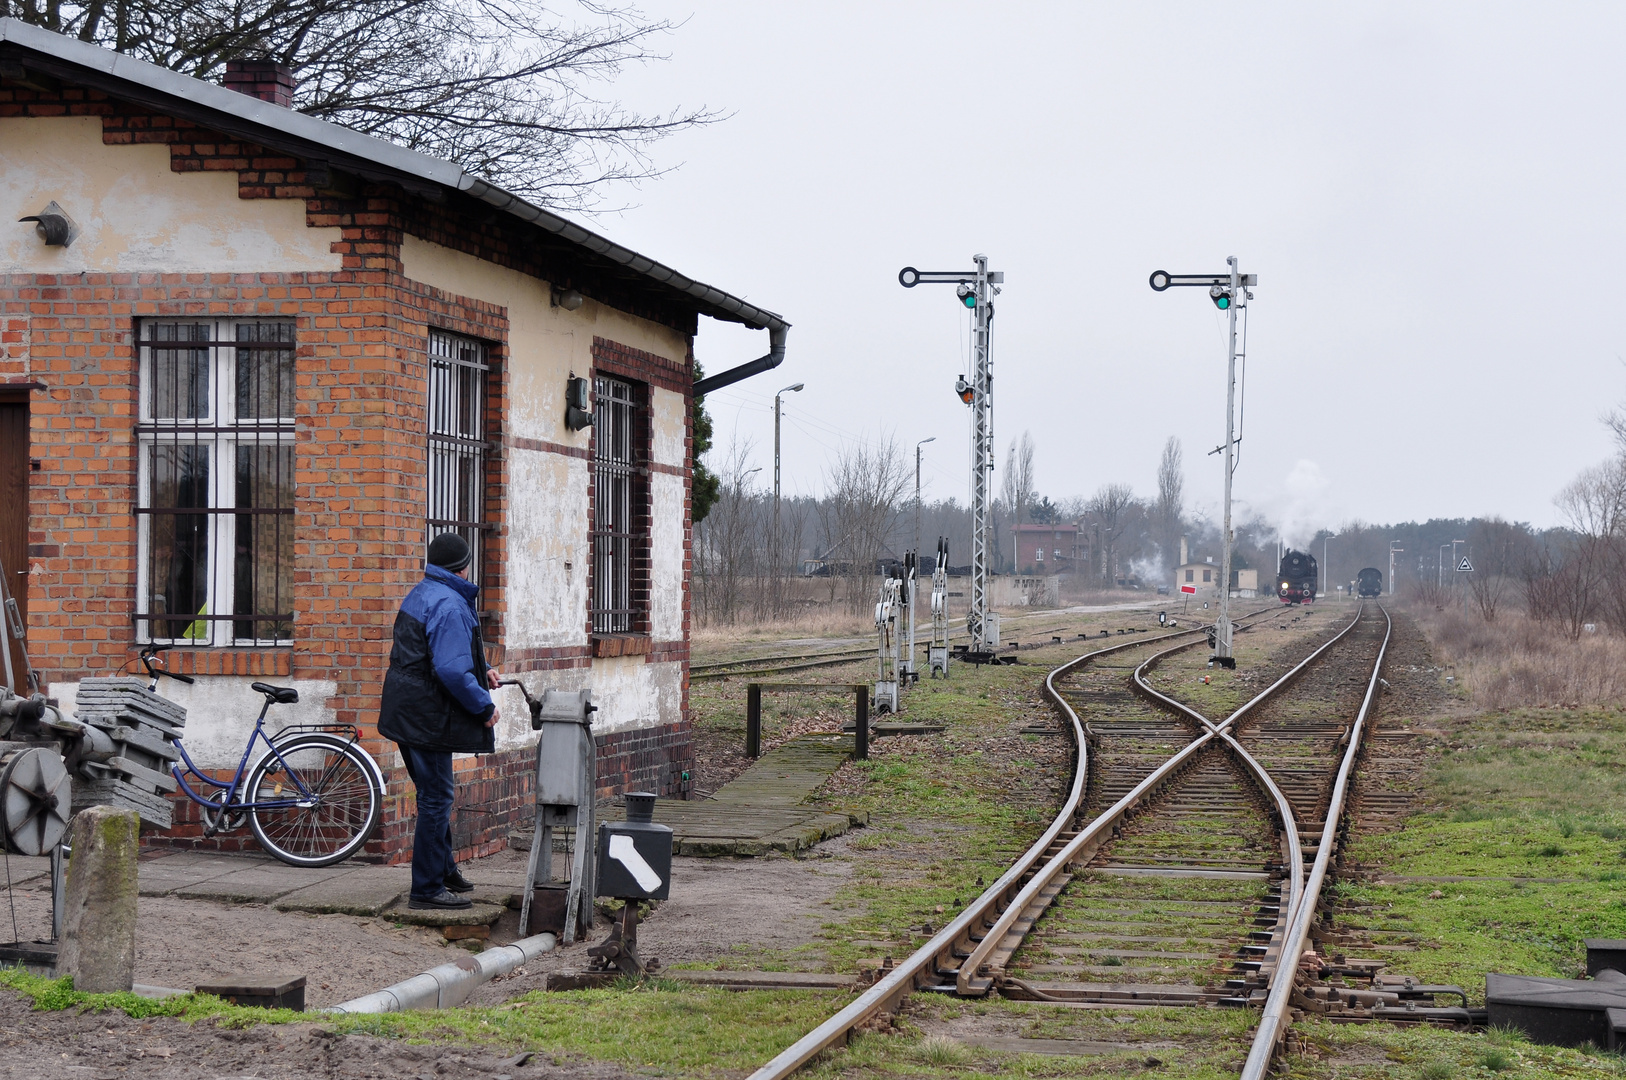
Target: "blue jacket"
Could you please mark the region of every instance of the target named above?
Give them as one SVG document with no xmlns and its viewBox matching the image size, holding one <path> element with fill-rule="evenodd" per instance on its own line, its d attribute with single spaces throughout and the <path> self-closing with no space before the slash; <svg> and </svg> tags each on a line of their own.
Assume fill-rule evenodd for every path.
<svg viewBox="0 0 1626 1080">
<path fill-rule="evenodd" d="M 495 707 L 486 685 L 487 666 L 474 601 L 479 587 L 440 567 L 428 565 L 423 580 L 406 597 L 396 618 L 389 668 L 384 681 L 378 727 L 381 736 L 415 749 L 472 753 L 494 752 L 494 731 L 484 726 Z"/>
</svg>

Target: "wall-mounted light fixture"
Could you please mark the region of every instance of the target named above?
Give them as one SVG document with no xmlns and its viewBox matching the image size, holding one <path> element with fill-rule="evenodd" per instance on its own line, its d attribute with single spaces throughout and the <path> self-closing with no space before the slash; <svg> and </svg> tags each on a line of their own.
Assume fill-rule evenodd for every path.
<svg viewBox="0 0 1626 1080">
<path fill-rule="evenodd" d="M 37 214 L 20 218 L 18 222 L 34 222 L 37 231 L 47 246 L 69 246 L 77 235 L 77 229 L 74 223 L 54 200 Z"/>
<path fill-rule="evenodd" d="M 582 306 L 584 298 L 580 292 L 574 289 L 560 289 L 556 287 L 551 291 L 551 300 L 552 306 L 563 308 L 571 312 L 577 310 Z"/>
<path fill-rule="evenodd" d="M 567 380 L 565 424 L 568 430 L 577 431 L 592 425 L 593 419 L 591 408 L 588 379 L 572 374 Z"/>
</svg>

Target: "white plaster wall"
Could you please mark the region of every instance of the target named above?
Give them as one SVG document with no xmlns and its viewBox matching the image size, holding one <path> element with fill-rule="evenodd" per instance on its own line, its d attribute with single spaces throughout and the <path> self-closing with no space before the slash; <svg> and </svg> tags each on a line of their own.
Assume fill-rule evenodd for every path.
<svg viewBox="0 0 1626 1080">
<path fill-rule="evenodd" d="M 651 409 L 653 422 L 652 455 L 653 462 L 680 468 L 685 465 L 685 442 L 687 427 L 683 395 L 656 386 L 651 393 Z"/>
<path fill-rule="evenodd" d="M 408 235 L 401 254 L 406 277 L 454 294 L 505 307 L 509 320 L 509 433 L 508 602 L 504 639 L 510 649 L 586 646 L 589 464 L 584 458 L 513 445 L 515 437 L 586 449 L 590 431 L 569 432 L 563 424 L 565 382 L 571 374 L 586 376 L 592 369 L 591 343 L 596 336 L 682 362 L 690 347 L 685 335 L 588 300 L 575 313 L 551 306 L 549 283 Z M 595 660 L 590 668 L 526 674 L 526 686 L 538 697 L 544 688 L 594 690 L 596 731 L 607 732 L 673 723 L 681 716 L 681 665 L 675 662 L 651 664 L 636 656 Z M 673 641 L 682 637 L 683 480 L 657 472 L 651 476 L 652 506 L 653 637 Z M 680 468 L 684 463 L 685 420 L 682 395 L 654 387 L 651 397 L 653 461 Z M 502 717 L 496 731 L 499 749 L 534 743 L 527 710 L 517 690 L 505 687 L 495 695 Z"/>
<path fill-rule="evenodd" d="M 328 703 L 338 690 L 334 681 L 240 676 L 208 676 L 190 685 L 164 679 L 159 693 L 188 711 L 182 741 L 193 762 L 201 768 L 235 770 L 247 744 L 265 698 L 249 688 L 253 681 L 262 681 L 298 689 L 301 698 L 297 703 L 272 705 L 266 719 L 267 734 L 295 724 L 333 724 L 335 716 Z M 65 713 L 72 715 L 79 682 L 54 682 L 51 687 L 52 695 L 58 698 Z M 258 744 L 251 763 L 264 753 L 264 746 Z"/>
<path fill-rule="evenodd" d="M 651 473 L 650 490 L 652 503 L 651 526 L 651 633 L 655 641 L 674 641 L 683 638 L 683 519 L 684 478 L 664 473 Z"/>
<path fill-rule="evenodd" d="M 586 645 L 587 586 L 590 554 L 587 524 L 589 493 L 589 463 L 584 459 L 514 447 L 509 451 L 508 550 L 508 610 L 505 620 L 505 641 L 511 649 Z"/>
<path fill-rule="evenodd" d="M 168 147 L 163 145 L 104 145 L 99 117 L 54 117 L 50 118 L 0 118 L 0 272 L 46 273 L 115 272 L 328 272 L 342 270 L 342 258 L 330 249 L 341 237 L 339 228 L 308 228 L 303 199 L 239 199 L 237 172 L 172 172 Z M 36 214 L 54 199 L 81 230 L 69 247 L 46 247 L 32 223 L 16 223 L 20 217 Z"/>
</svg>

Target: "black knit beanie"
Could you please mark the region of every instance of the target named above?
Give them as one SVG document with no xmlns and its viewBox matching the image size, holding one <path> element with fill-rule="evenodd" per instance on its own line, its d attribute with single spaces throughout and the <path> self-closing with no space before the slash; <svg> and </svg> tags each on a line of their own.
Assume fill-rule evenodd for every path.
<svg viewBox="0 0 1626 1080">
<path fill-rule="evenodd" d="M 471 560 L 471 551 L 469 546 L 461 536 L 451 531 L 436 536 L 428 545 L 427 560 L 431 565 L 439 566 L 453 573 L 460 571 L 468 565 Z"/>
</svg>

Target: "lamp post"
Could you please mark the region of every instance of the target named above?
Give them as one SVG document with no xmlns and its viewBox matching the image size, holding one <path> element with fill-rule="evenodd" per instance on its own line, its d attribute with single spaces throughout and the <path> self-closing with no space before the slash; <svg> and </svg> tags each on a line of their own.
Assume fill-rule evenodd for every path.
<svg viewBox="0 0 1626 1080">
<path fill-rule="evenodd" d="M 774 399 L 774 453 L 773 486 L 772 550 L 771 556 L 775 574 L 779 571 L 780 491 L 780 460 L 781 396 L 788 392 L 801 392 L 806 384 L 800 382 L 783 388 L 776 393 Z"/>
<path fill-rule="evenodd" d="M 915 498 L 914 549 L 918 556 L 920 550 L 921 485 L 921 447 L 925 444 L 935 441 L 935 437 L 929 437 L 916 443 Z"/>
<path fill-rule="evenodd" d="M 1328 541 L 1332 538 L 1336 538 L 1337 534 L 1328 533 L 1324 538 L 1324 553 L 1322 563 L 1322 572 L 1324 576 L 1323 596 L 1331 596 L 1331 590 L 1324 587 L 1331 584 L 1332 580 L 1329 569 L 1328 548 Z"/>
<path fill-rule="evenodd" d="M 1462 544 L 1466 544 L 1467 540 L 1456 540 L 1454 539 L 1451 544 L 1451 559 L 1453 570 L 1453 595 L 1455 595 L 1456 583 L 1457 580 L 1455 576 L 1456 567 L 1459 565 L 1457 561 L 1457 545 Z"/>
</svg>

